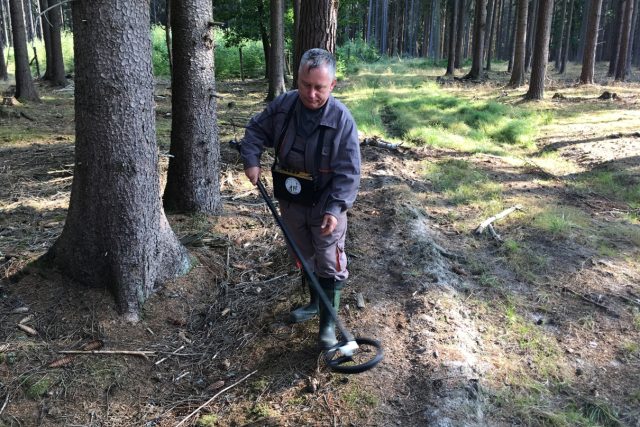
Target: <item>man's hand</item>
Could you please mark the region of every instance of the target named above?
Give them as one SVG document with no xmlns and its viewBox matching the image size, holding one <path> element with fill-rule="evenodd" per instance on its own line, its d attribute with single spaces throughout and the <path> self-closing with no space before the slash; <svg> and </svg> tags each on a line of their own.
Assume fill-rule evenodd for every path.
<svg viewBox="0 0 640 427">
<path fill-rule="evenodd" d="M 338 223 L 338 222 L 337 218 L 330 214 L 325 214 L 321 225 L 321 235 L 324 236 L 329 235 L 333 232 L 336 227 Z"/>
<path fill-rule="evenodd" d="M 244 170 L 245 174 L 250 181 L 254 186 L 257 185 L 258 180 L 260 176 L 261 168 L 257 166 L 253 167 L 250 167 Z"/>
</svg>

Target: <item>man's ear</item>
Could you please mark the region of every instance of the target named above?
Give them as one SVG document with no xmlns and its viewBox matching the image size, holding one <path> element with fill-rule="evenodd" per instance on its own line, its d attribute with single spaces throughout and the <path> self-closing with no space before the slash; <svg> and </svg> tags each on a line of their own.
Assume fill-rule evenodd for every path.
<svg viewBox="0 0 640 427">
<path fill-rule="evenodd" d="M 330 91 L 332 91 L 337 83 L 337 79 L 334 78 L 330 86 Z"/>
</svg>

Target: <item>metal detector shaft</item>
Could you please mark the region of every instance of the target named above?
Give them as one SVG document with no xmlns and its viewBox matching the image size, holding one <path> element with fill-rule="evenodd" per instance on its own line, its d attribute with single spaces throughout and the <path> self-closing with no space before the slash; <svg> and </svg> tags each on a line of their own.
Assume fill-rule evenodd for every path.
<svg viewBox="0 0 640 427">
<path fill-rule="evenodd" d="M 346 341 L 350 342 L 355 340 L 352 334 L 345 328 L 332 305 L 311 269 L 309 265 L 302 255 L 301 251 L 297 245 L 293 240 L 285 224 L 278 213 L 274 204 L 261 181 L 258 178 L 257 186 L 262 197 L 268 206 L 280 228 L 281 228 L 286 239 L 296 256 L 301 263 L 304 270 L 308 274 L 311 284 L 320 297 L 321 301 L 328 310 L 331 316 L 335 321 L 336 326 Z"/>
</svg>

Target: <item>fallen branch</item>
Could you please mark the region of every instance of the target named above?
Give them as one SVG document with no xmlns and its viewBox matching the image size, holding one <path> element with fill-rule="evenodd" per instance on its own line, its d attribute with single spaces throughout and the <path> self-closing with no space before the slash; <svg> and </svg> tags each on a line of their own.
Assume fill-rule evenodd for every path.
<svg viewBox="0 0 640 427">
<path fill-rule="evenodd" d="M 487 227 L 493 223 L 493 222 L 503 218 L 517 210 L 523 210 L 522 205 L 516 205 L 507 209 L 491 217 L 484 221 L 475 229 L 474 233 L 478 235 L 482 234 Z"/>
<path fill-rule="evenodd" d="M 200 406 L 179 422 L 175 427 L 178 427 L 182 425 L 189 419 L 194 415 L 198 413 L 203 408 L 208 405 L 217 397 L 224 392 L 232 388 L 241 383 L 254 374 L 258 371 L 256 370 L 253 371 L 235 383 L 221 390 L 213 396 L 206 402 Z"/>
<path fill-rule="evenodd" d="M 94 355 L 129 355 L 145 357 L 156 355 L 154 351 L 138 351 L 116 350 L 67 350 L 65 351 L 59 351 L 59 353 L 64 354 Z"/>
<path fill-rule="evenodd" d="M 22 324 L 17 324 L 17 327 L 26 333 L 32 336 L 34 336 L 38 334 L 36 330 L 26 325 Z"/>
<path fill-rule="evenodd" d="M 579 297 L 581 299 L 592 304 L 601 309 L 609 313 L 612 317 L 619 318 L 620 316 L 614 311 L 610 308 L 602 304 L 601 304 L 586 296 L 567 287 L 562 287 L 563 291 L 566 291 L 574 295 Z"/>
<path fill-rule="evenodd" d="M 393 143 L 382 140 L 379 136 L 375 136 L 371 138 L 364 138 L 361 144 L 363 146 L 371 146 L 393 150 L 397 150 L 403 143 Z"/>
</svg>

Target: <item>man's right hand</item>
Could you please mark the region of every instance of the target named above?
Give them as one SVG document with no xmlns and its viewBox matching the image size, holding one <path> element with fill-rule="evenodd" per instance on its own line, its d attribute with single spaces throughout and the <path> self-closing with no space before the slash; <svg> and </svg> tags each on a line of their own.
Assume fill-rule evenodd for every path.
<svg viewBox="0 0 640 427">
<path fill-rule="evenodd" d="M 257 166 L 253 167 L 250 167 L 244 170 L 245 174 L 250 181 L 253 185 L 257 185 L 258 180 L 260 176 L 261 168 Z"/>
</svg>

